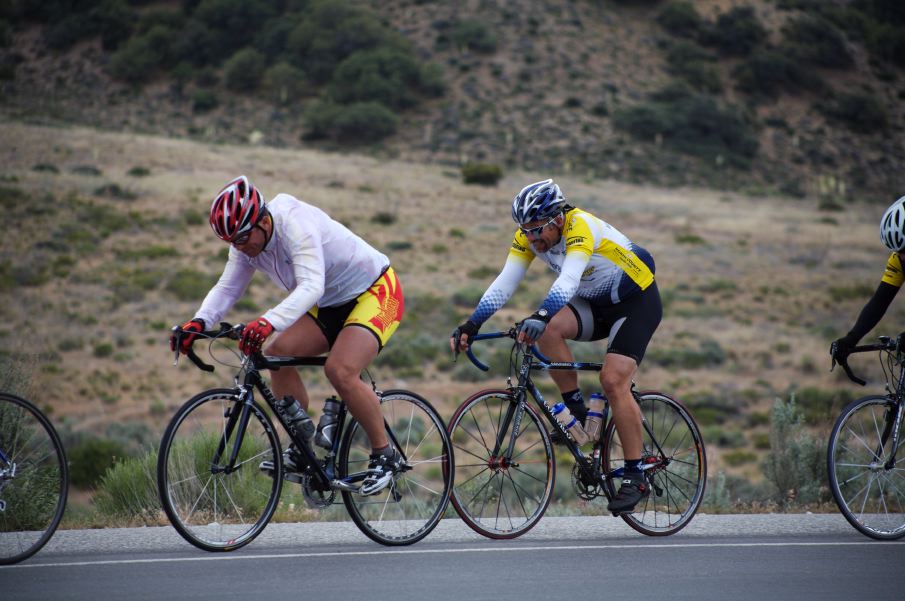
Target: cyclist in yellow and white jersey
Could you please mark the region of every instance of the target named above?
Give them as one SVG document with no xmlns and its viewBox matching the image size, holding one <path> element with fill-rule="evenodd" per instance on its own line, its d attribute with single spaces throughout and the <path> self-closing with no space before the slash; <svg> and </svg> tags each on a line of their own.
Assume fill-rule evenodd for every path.
<svg viewBox="0 0 905 601">
<path fill-rule="evenodd" d="M 360 373 L 372 362 L 399 325 L 404 309 L 402 289 L 388 258 L 323 211 L 288 194 L 279 194 L 266 203 L 261 193 L 244 175 L 228 183 L 216 196 L 211 206 L 210 224 L 215 234 L 230 245 L 227 264 L 220 278 L 204 300 L 192 319 L 175 330 L 170 342 L 172 349 L 187 353 L 198 333 L 221 319 L 245 291 L 256 271 L 264 272 L 276 285 L 289 293 L 284 300 L 245 326 L 239 348 L 247 354 L 259 351 L 267 337 L 273 336 L 265 351 L 275 356 L 315 356 L 331 351 L 324 368 L 325 374 L 369 436 L 372 448 L 368 472 L 359 492 L 371 495 L 387 487 L 403 461 L 387 439 L 378 399 L 373 389 L 360 379 Z M 273 390 L 279 396 L 293 396 L 307 411 L 309 397 L 296 369 L 281 369 L 271 373 Z M 283 456 L 287 471 L 296 471 L 295 451 L 290 447 Z"/>
<path fill-rule="evenodd" d="M 893 203 L 885 212 L 880 223 L 880 237 L 885 246 L 891 251 L 879 286 L 862 310 L 855 324 L 847 334 L 832 343 L 830 351 L 832 357 L 839 361 L 847 357 L 851 349 L 871 330 L 879 323 L 894 298 L 905 281 L 905 272 L 903 272 L 903 255 L 905 255 L 905 195 Z"/>
<path fill-rule="evenodd" d="M 632 379 L 645 353 L 648 344 L 662 317 L 662 306 L 654 276 L 655 266 L 652 256 L 610 224 L 585 211 L 567 204 L 559 187 L 550 179 L 524 187 L 513 200 L 512 217 L 518 225 L 504 268 L 483 295 L 471 317 L 452 333 L 451 348 L 465 350 L 482 324 L 511 297 L 535 256 L 559 274 L 537 311 L 521 322 L 518 328 L 518 341 L 529 343 L 536 341 L 541 351 L 555 361 L 573 361 L 573 356 L 565 340 L 591 341 L 608 338 L 605 364 L 600 376 L 601 385 L 613 408 L 614 421 L 625 451 L 625 477 L 619 491 L 607 508 L 614 513 L 630 512 L 638 502 L 650 493 L 641 468 L 642 430 L 640 410 L 631 393 Z M 570 411 L 582 422 L 587 412 L 575 372 L 551 371 L 551 375 Z"/>
</svg>

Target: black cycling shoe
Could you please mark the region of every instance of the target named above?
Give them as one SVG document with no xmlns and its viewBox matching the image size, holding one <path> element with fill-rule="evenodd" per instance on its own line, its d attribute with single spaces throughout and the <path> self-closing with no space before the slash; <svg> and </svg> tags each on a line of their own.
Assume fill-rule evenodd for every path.
<svg viewBox="0 0 905 601">
<path fill-rule="evenodd" d="M 616 516 L 632 512 L 637 504 L 648 496 L 650 492 L 649 485 L 644 474 L 625 473 L 624 477 L 620 488 L 608 505 L 607 510 L 611 512 Z"/>
</svg>

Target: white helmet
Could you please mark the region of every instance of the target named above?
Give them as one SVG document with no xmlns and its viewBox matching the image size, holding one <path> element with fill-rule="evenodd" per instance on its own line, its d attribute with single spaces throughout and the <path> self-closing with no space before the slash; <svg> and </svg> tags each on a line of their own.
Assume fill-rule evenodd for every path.
<svg viewBox="0 0 905 601">
<path fill-rule="evenodd" d="M 905 195 L 888 207 L 881 220 L 880 227 L 880 237 L 885 246 L 894 252 L 901 252 L 905 247 Z"/>
<path fill-rule="evenodd" d="M 565 204 L 565 199 L 559 187 L 550 178 L 524 187 L 514 198 L 512 206 L 512 218 L 517 224 L 522 224 L 551 217 L 562 211 Z"/>
</svg>

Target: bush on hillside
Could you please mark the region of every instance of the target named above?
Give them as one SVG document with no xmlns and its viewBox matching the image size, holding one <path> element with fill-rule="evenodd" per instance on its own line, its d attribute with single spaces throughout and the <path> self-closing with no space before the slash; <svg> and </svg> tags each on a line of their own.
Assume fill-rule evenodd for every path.
<svg viewBox="0 0 905 601">
<path fill-rule="evenodd" d="M 703 33 L 701 37 L 702 42 L 716 47 L 721 54 L 729 56 L 744 56 L 749 54 L 767 39 L 767 31 L 760 22 L 753 8 L 748 6 L 741 6 L 733 8 L 719 16 L 714 24 Z"/>
<path fill-rule="evenodd" d="M 308 91 L 308 85 L 306 75 L 302 70 L 284 61 L 276 64 L 266 70 L 263 77 L 263 89 L 270 99 L 278 104 L 283 105 L 295 102 Z"/>
<path fill-rule="evenodd" d="M 885 109 L 875 96 L 857 93 L 841 93 L 832 100 L 818 104 L 818 108 L 830 119 L 842 124 L 856 133 L 873 133 L 883 130 L 888 124 L 889 120 Z"/>
<path fill-rule="evenodd" d="M 91 488 L 97 485 L 107 470 L 117 462 L 125 458 L 127 454 L 123 445 L 112 440 L 100 438 L 91 438 L 67 450 L 67 456 L 70 466 L 70 475 L 72 484 L 81 488 Z"/>
<path fill-rule="evenodd" d="M 472 20 L 461 20 L 454 25 L 451 35 L 452 40 L 461 50 L 468 50 L 479 53 L 488 54 L 495 52 L 497 48 L 497 40 L 490 27 L 484 21 Z"/>
<path fill-rule="evenodd" d="M 847 45 L 844 34 L 827 20 L 812 16 L 802 16 L 787 23 L 783 30 L 785 46 L 796 59 L 816 66 L 839 69 L 848 69 L 854 65 L 854 59 Z"/>
<path fill-rule="evenodd" d="M 163 26 L 156 26 L 144 34 L 131 38 L 116 52 L 111 57 L 110 69 L 114 77 L 136 85 L 149 81 L 160 67 L 169 63 L 172 57 L 172 46 L 177 37 L 173 31 Z"/>
<path fill-rule="evenodd" d="M 337 66 L 329 87 L 329 94 L 336 101 L 342 104 L 349 104 L 354 102 L 375 101 L 388 107 L 400 109 L 412 106 L 416 101 L 413 92 L 420 82 L 420 66 L 411 54 L 392 48 L 381 48 L 374 50 L 356 52 Z"/>
<path fill-rule="evenodd" d="M 347 105 L 340 105 L 330 102 L 316 101 L 310 104 L 305 114 L 306 131 L 303 137 L 308 140 L 331 138 L 344 143 L 360 142 L 365 143 L 375 142 L 395 133 L 398 126 L 398 118 L 390 109 L 378 102 L 360 102 Z"/>
<path fill-rule="evenodd" d="M 671 34 L 682 37 L 694 38 L 701 32 L 704 27 L 704 23 L 694 6 L 691 2 L 681 0 L 668 3 L 659 13 L 656 18 L 657 22 L 666 30 Z"/>
<path fill-rule="evenodd" d="M 192 17 L 205 26 L 209 32 L 206 42 L 211 56 L 219 58 L 231 56 L 239 49 L 251 43 L 254 37 L 254 32 L 260 31 L 265 22 L 277 15 L 275 2 L 264 0 L 202 0 L 193 13 Z"/>
<path fill-rule="evenodd" d="M 671 45 L 666 56 L 671 72 L 682 79 L 695 90 L 715 94 L 722 91 L 722 82 L 716 66 L 712 64 L 715 60 L 714 56 L 696 43 L 683 40 Z"/>
<path fill-rule="evenodd" d="M 724 161 L 733 166 L 746 168 L 758 149 L 756 130 L 751 120 L 732 106 L 722 105 L 710 96 L 694 93 L 681 87 L 670 87 L 653 96 L 652 101 L 616 111 L 613 116 L 614 126 L 646 141 L 662 140 L 664 144 L 680 152 L 718 161 Z"/>
<path fill-rule="evenodd" d="M 240 93 L 251 94 L 255 93 L 265 67 L 265 56 L 254 48 L 247 47 L 238 51 L 224 63 L 225 82 L 232 90 Z"/>
<path fill-rule="evenodd" d="M 488 186 L 495 186 L 502 177 L 503 173 L 500 165 L 483 163 L 467 162 L 461 168 L 461 170 L 464 184 L 474 184 Z"/>
<path fill-rule="evenodd" d="M 820 92 L 826 87 L 820 76 L 811 69 L 806 68 L 793 57 L 782 51 L 765 49 L 756 51 L 743 61 L 733 70 L 732 75 L 735 80 L 737 89 L 743 92 L 762 99 L 775 99 L 780 92 L 795 93 L 802 91 Z"/>
</svg>

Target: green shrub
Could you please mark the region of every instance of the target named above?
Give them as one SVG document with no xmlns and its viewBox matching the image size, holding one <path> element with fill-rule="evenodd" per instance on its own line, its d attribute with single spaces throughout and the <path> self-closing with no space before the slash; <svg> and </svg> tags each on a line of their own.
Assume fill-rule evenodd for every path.
<svg viewBox="0 0 905 601">
<path fill-rule="evenodd" d="M 750 451 L 738 449 L 737 449 L 724 453 L 723 458 L 727 465 L 735 467 L 746 464 L 755 462 L 758 457 L 756 453 Z"/>
<path fill-rule="evenodd" d="M 219 103 L 217 92 L 210 90 L 202 89 L 197 91 L 193 94 L 192 101 L 192 108 L 195 113 L 205 113 L 210 111 L 217 107 Z"/>
<path fill-rule="evenodd" d="M 818 74 L 811 69 L 807 69 L 788 53 L 777 50 L 757 50 L 739 64 L 732 72 L 737 88 L 743 92 L 757 97 L 773 99 L 780 92 L 796 93 L 800 91 L 808 91 L 819 92 L 825 88 L 825 84 Z"/>
<path fill-rule="evenodd" d="M 401 109 L 409 107 L 416 103 L 414 92 L 420 81 L 421 67 L 411 54 L 394 48 L 380 48 L 375 50 L 361 51 L 350 56 L 337 66 L 330 83 L 329 92 L 332 99 L 341 104 L 374 101 L 391 108 Z"/>
<path fill-rule="evenodd" d="M 677 36 L 693 38 L 705 27 L 700 16 L 697 12 L 692 2 L 684 1 L 673 1 L 666 5 L 657 15 L 656 20 L 662 27 L 670 33 Z"/>
<path fill-rule="evenodd" d="M 690 369 L 697 369 L 707 367 L 713 367 L 721 365 L 726 361 L 726 354 L 718 342 L 714 340 L 708 339 L 700 342 L 699 349 L 650 349 L 647 355 L 652 362 L 667 368 Z"/>
<path fill-rule="evenodd" d="M 266 65 L 266 57 L 257 50 L 248 47 L 239 50 L 224 63 L 224 79 L 226 84 L 235 90 L 248 94 L 255 93 Z"/>
<path fill-rule="evenodd" d="M 667 62 L 670 67 L 670 71 L 690 85 L 693 89 L 709 93 L 719 93 L 722 89 L 722 82 L 717 68 L 712 64 L 715 60 L 713 56 L 697 44 L 683 40 L 672 45 L 667 54 Z"/>
<path fill-rule="evenodd" d="M 359 102 L 342 107 L 337 113 L 332 124 L 332 128 L 337 139 L 342 142 L 353 143 L 363 143 L 375 142 L 395 133 L 398 126 L 398 118 L 395 113 L 381 103 L 375 102 Z"/>
<path fill-rule="evenodd" d="M 777 398 L 771 413 L 770 443 L 771 449 L 764 461 L 763 469 L 766 479 L 772 484 L 774 501 L 784 506 L 826 501 L 828 497 L 825 483 L 827 478 L 826 469 L 825 444 L 813 438 L 802 425 L 802 416 L 796 405 L 794 394 L 787 403 Z"/>
<path fill-rule="evenodd" d="M 145 177 L 150 175 L 151 173 L 149 169 L 145 167 L 141 166 L 135 166 L 130 169 L 126 174 L 133 177 Z"/>
<path fill-rule="evenodd" d="M 263 78 L 263 87 L 270 99 L 281 105 L 285 105 L 296 102 L 307 91 L 308 83 L 305 72 L 287 62 L 283 61 L 272 66 L 265 71 Z"/>
<path fill-rule="evenodd" d="M 871 95 L 856 93 L 840 93 L 836 98 L 828 102 L 818 104 L 818 108 L 830 119 L 840 123 L 856 133 L 875 133 L 885 129 L 889 121 L 886 111 L 878 99 Z"/>
<path fill-rule="evenodd" d="M 653 96 L 653 101 L 616 111 L 613 116 L 613 125 L 643 140 L 653 141 L 660 136 L 665 144 L 680 152 L 715 160 L 721 158 L 732 166 L 746 167 L 757 152 L 758 142 L 755 128 L 750 119 L 730 106 L 722 106 L 712 97 L 695 93 L 679 87 L 670 87 Z"/>
<path fill-rule="evenodd" d="M 133 84 L 142 84 L 149 80 L 163 64 L 168 62 L 171 52 L 171 47 L 176 39 L 176 32 L 164 26 L 155 26 L 143 35 L 132 37 L 110 57 L 110 70 L 114 77 Z"/>
<path fill-rule="evenodd" d="M 810 15 L 806 15 L 789 21 L 783 29 L 785 46 L 790 52 L 795 60 L 799 60 L 816 66 L 839 69 L 848 69 L 854 65 L 854 60 L 848 48 L 844 34 L 831 23 L 823 18 Z"/>
<path fill-rule="evenodd" d="M 489 25 L 482 21 L 468 19 L 457 22 L 453 28 L 451 35 L 453 42 L 461 49 L 469 50 L 475 52 L 488 54 L 496 51 L 497 47 L 497 42 L 496 37 Z"/>
<path fill-rule="evenodd" d="M 205 29 L 205 43 L 213 57 L 225 57 L 233 53 L 238 45 L 244 46 L 250 43 L 258 32 L 263 30 L 264 23 L 277 15 L 276 8 L 277 3 L 266 0 L 202 0 L 197 6 L 192 16 Z"/>
<path fill-rule="evenodd" d="M 97 484 L 108 469 L 126 456 L 126 451 L 122 445 L 111 440 L 100 438 L 90 438 L 66 451 L 70 466 L 70 475 L 72 484 L 81 488 L 91 488 Z"/>
<path fill-rule="evenodd" d="M 156 480 L 157 450 L 151 450 L 138 457 L 129 458 L 116 462 L 102 475 L 94 500 L 95 505 L 101 514 L 109 518 L 132 520 L 137 519 L 149 525 L 157 525 L 160 506 Z"/>
<path fill-rule="evenodd" d="M 100 358 L 104 358 L 109 357 L 114 353 L 114 348 L 112 344 L 104 342 L 106 343 L 99 343 L 94 346 L 93 353 L 95 357 Z"/>
<path fill-rule="evenodd" d="M 179 300 L 186 301 L 199 301 L 205 296 L 214 283 L 213 278 L 201 272 L 191 269 L 184 269 L 175 273 L 167 283 L 165 289 Z"/>
<path fill-rule="evenodd" d="M 488 186 L 496 186 L 503 175 L 502 169 L 499 165 L 483 163 L 468 162 L 461 166 L 462 179 L 465 184 L 472 184 Z"/>
<path fill-rule="evenodd" d="M 760 22 L 753 8 L 749 6 L 741 6 L 733 8 L 719 16 L 714 25 L 705 32 L 701 38 L 703 42 L 716 47 L 720 53 L 730 56 L 743 56 L 749 54 L 767 38 L 767 31 Z"/>
</svg>

